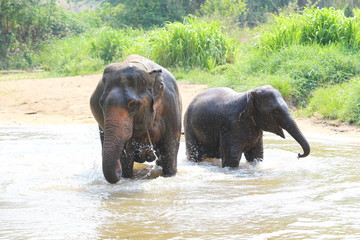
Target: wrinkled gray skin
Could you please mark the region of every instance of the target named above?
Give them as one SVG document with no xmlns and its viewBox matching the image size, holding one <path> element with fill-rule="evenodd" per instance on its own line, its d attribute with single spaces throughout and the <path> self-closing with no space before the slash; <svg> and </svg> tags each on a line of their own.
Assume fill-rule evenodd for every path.
<svg viewBox="0 0 360 240">
<path fill-rule="evenodd" d="M 242 153 L 244 153 L 246 160 L 250 162 L 263 159 L 263 131 L 271 132 L 285 138 L 283 128 L 300 144 L 305 153 L 297 155 L 299 158 L 308 156 L 310 152 L 310 146 L 291 116 L 286 103 L 279 92 L 272 86 L 267 85 L 256 88 L 243 93 L 239 93 L 229 88 L 216 88 L 208 89 L 197 95 L 190 104 L 185 114 L 184 122 L 187 158 L 192 161 L 198 162 L 206 158 L 222 158 L 222 167 L 229 167 L 238 168 Z"/>
<path fill-rule="evenodd" d="M 163 176 L 174 176 L 177 171 L 177 156 L 181 131 L 181 102 L 175 78 L 164 68 L 150 60 L 138 55 L 132 55 L 120 63 L 112 63 L 105 68 L 103 76 L 91 97 L 90 102 L 91 111 L 99 125 L 102 148 L 102 164 L 104 176 L 109 183 L 117 183 L 121 177 L 129 178 L 133 176 L 133 166 L 134 162 L 154 161 L 163 168 Z"/>
</svg>

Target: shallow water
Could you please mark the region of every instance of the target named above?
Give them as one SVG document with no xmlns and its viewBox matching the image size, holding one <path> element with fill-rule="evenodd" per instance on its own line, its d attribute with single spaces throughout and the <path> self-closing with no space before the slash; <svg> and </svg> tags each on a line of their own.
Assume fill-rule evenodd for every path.
<svg viewBox="0 0 360 240">
<path fill-rule="evenodd" d="M 301 150 L 297 143 L 289 137 L 285 141 L 274 135 L 265 135 L 265 161 L 256 166 L 247 165 L 243 159 L 239 170 L 220 169 L 218 161 L 206 162 L 199 164 L 191 163 L 186 161 L 182 142 L 178 160 L 178 173 L 176 177 L 169 178 L 157 177 L 160 168 L 153 166 L 136 165 L 136 179 L 125 179 L 114 185 L 107 184 L 102 175 L 100 143 L 96 125 L 78 125 L 72 126 L 18 127 L 0 127 L 0 239 L 360 239 L 360 167 L 359 160 L 360 146 L 334 140 L 308 139 L 312 147 L 312 154 L 304 159 L 297 160 L 297 153 Z"/>
</svg>

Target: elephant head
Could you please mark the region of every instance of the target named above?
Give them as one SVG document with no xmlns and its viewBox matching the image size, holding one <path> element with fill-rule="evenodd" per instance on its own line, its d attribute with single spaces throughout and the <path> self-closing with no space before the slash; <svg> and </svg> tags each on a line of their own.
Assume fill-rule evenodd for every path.
<svg viewBox="0 0 360 240">
<path fill-rule="evenodd" d="M 264 131 L 271 132 L 285 138 L 283 130 L 284 129 L 300 144 L 303 150 L 303 154 L 298 154 L 299 158 L 308 156 L 310 152 L 310 148 L 309 144 L 292 117 L 285 101 L 282 96 L 274 87 L 268 85 L 266 86 L 262 86 L 251 90 L 247 92 L 247 105 L 244 111 L 245 114 L 252 117 L 255 124 Z"/>
<path fill-rule="evenodd" d="M 126 154 L 125 147 L 129 140 L 146 135 L 154 120 L 156 112 L 155 107 L 160 100 L 163 92 L 163 80 L 161 76 L 162 68 L 156 68 L 149 71 L 144 64 L 134 63 L 115 63 L 107 66 L 104 71 L 103 77 L 100 84 L 103 86 L 102 94 L 99 101 L 102 111 L 101 118 L 96 119 L 104 133 L 102 156 L 103 173 L 107 181 L 111 183 L 115 183 L 119 181 L 121 175 L 125 177 L 132 177 L 132 172 L 133 162 L 126 159 Z"/>
</svg>

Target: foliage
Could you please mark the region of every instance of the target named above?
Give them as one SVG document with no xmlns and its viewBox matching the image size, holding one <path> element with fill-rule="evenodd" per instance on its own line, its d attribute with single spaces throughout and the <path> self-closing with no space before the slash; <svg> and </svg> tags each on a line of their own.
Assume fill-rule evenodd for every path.
<svg viewBox="0 0 360 240">
<path fill-rule="evenodd" d="M 287 7 L 290 3 L 295 2 L 297 1 L 295 0 L 273 0 L 269 1 L 259 0 L 245 0 L 246 6 L 246 11 L 243 12 L 240 17 L 239 20 L 241 24 L 246 26 L 253 27 L 262 23 L 264 23 L 267 21 L 267 17 L 268 13 L 277 13 L 281 12 L 281 10 Z"/>
<path fill-rule="evenodd" d="M 318 9 L 314 8 L 306 8 L 302 14 L 296 14 L 286 15 L 282 14 L 274 17 L 275 23 L 272 27 L 271 30 L 263 34 L 259 42 L 259 47 L 265 51 L 270 52 L 276 51 L 284 47 L 290 46 L 294 44 L 310 44 L 315 43 L 325 45 L 335 43 L 340 43 L 349 48 L 360 48 L 360 30 L 359 28 L 360 24 L 357 18 L 349 18 L 345 17 L 342 11 L 331 8 Z"/>
<path fill-rule="evenodd" d="M 251 67 L 250 71 L 254 74 L 258 73 L 262 74 L 287 76 L 291 78 L 294 91 L 292 94 L 297 104 L 305 106 L 312 91 L 319 87 L 334 84 L 345 82 L 360 73 L 360 56 L 349 53 L 345 51 L 338 45 L 321 46 L 316 44 L 307 46 L 297 45 L 290 46 L 268 56 L 264 55 L 257 55 L 255 59 L 250 59 L 248 63 Z"/>
<path fill-rule="evenodd" d="M 43 45 L 41 53 L 37 56 L 36 61 L 46 70 L 56 73 L 56 75 L 75 75 L 98 71 L 105 65 L 111 62 L 122 60 L 125 49 L 132 47 L 134 38 L 135 40 L 141 32 L 130 29 L 117 30 L 107 27 L 95 30 L 94 30 L 82 35 L 69 37 L 62 39 L 48 42 Z"/>
<path fill-rule="evenodd" d="M 221 31 L 221 27 L 217 22 L 207 23 L 194 17 L 189 17 L 182 23 L 178 22 L 166 24 L 164 28 L 151 38 L 152 48 L 152 55 L 156 61 L 165 66 L 178 66 L 189 68 L 196 67 L 212 69 L 217 65 L 228 63 L 233 61 L 236 44 L 223 33 Z"/>
<path fill-rule="evenodd" d="M 298 106 L 304 107 L 308 106 L 308 115 L 317 112 L 328 118 L 336 118 L 360 124 L 359 117 L 360 33 L 359 22 L 360 10 L 353 7 L 360 1 L 344 2 L 337 0 L 326 1 L 316 0 L 316 6 L 323 7 L 332 2 L 339 10 L 328 8 L 319 9 L 312 7 L 298 13 L 299 8 L 287 6 L 291 4 L 305 2 L 301 0 L 250 1 L 246 0 L 210 0 L 154 1 L 106 0 L 102 7 L 94 12 L 86 11 L 79 13 L 64 10 L 58 7 L 55 0 L 0 0 L 0 68 L 24 68 L 39 66 L 56 75 L 76 75 L 100 71 L 108 63 L 118 61 L 131 54 L 137 53 L 159 62 L 163 66 L 171 68 L 177 79 L 207 84 L 212 87 L 227 86 L 242 92 L 266 83 L 278 88 L 286 100 Z M 269 16 L 268 12 L 279 13 L 272 22 L 259 28 L 267 31 L 255 29 L 241 30 L 234 24 L 223 20 L 229 17 L 250 22 L 248 14 L 257 14 L 262 17 Z M 200 7 L 208 20 L 191 17 L 185 18 L 184 22 L 165 22 L 169 20 L 180 20 L 190 12 L 195 13 Z M 240 44 L 225 34 L 225 29 L 239 40 Z M 221 21 L 213 21 L 216 14 L 223 15 Z M 154 24 L 164 26 L 161 28 L 153 28 Z M 256 40 L 259 35 L 256 47 L 252 45 Z M 244 7 L 246 1 L 246 12 L 242 12 Z M 135 28 L 123 27 L 129 24 Z"/>
<path fill-rule="evenodd" d="M 245 10 L 246 3 L 242 0 L 208 0 L 203 4 L 201 6 L 201 11 L 206 15 L 216 15 L 220 17 L 229 17 L 234 19 L 237 20 L 237 19 Z"/>
<path fill-rule="evenodd" d="M 122 52 L 125 47 L 130 45 L 130 40 L 127 35 L 130 31 L 115 30 L 111 28 L 104 28 L 97 30 L 94 34 L 96 37 L 89 39 L 90 45 L 90 49 L 91 55 L 104 61 L 104 63 L 109 63 L 117 59 L 121 59 L 122 55 Z"/>
<path fill-rule="evenodd" d="M 108 21 L 112 27 L 130 26 L 135 27 L 149 28 L 155 25 L 161 25 L 167 21 L 181 21 L 186 14 L 185 6 L 183 1 L 171 0 L 157 1 L 159 0 L 139 0 L 135 1 L 131 0 L 123 0 L 119 1 L 109 1 L 112 3 L 105 5 L 110 16 Z"/>
<path fill-rule="evenodd" d="M 105 64 L 100 58 L 92 57 L 88 54 L 90 52 L 91 46 L 89 43 L 89 35 L 81 35 L 79 36 L 74 36 L 59 40 L 55 40 L 45 43 L 40 54 L 36 56 L 36 61 L 40 64 L 42 68 L 48 71 L 52 72 L 52 74 L 61 76 L 78 75 L 98 71 Z"/>
<path fill-rule="evenodd" d="M 331 86 L 325 88 L 321 88 L 315 91 L 311 99 L 308 107 L 306 111 L 309 115 L 313 115 L 315 112 L 319 113 L 326 118 L 331 119 L 339 119 L 351 123 L 360 124 L 360 79 L 359 77 L 351 80 L 351 81 L 337 85 Z"/>
<path fill-rule="evenodd" d="M 33 65 L 32 55 L 39 43 L 45 40 L 53 38 L 59 38 L 73 34 L 78 34 L 83 32 L 92 24 L 98 26 L 98 19 L 92 14 L 83 13 L 78 15 L 72 12 L 68 12 L 58 8 L 54 0 L 49 0 L 45 1 L 35 0 L 30 1 L 24 0 L 0 0 L 0 60 L 0 69 L 9 68 L 27 68 Z"/>
</svg>

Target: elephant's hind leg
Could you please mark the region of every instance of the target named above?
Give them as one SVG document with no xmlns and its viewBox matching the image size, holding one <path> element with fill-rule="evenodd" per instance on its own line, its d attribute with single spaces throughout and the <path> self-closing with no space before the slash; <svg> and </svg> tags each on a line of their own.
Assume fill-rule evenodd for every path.
<svg viewBox="0 0 360 240">
<path fill-rule="evenodd" d="M 263 142 L 262 137 L 257 143 L 254 148 L 251 149 L 244 152 L 245 157 L 248 162 L 252 164 L 256 163 L 257 162 L 262 161 L 264 156 L 263 146 Z"/>
<path fill-rule="evenodd" d="M 201 145 L 196 139 L 195 137 L 191 136 L 186 136 L 186 152 L 187 158 L 189 161 L 198 162 L 202 161 L 204 153 L 203 147 Z"/>
</svg>

